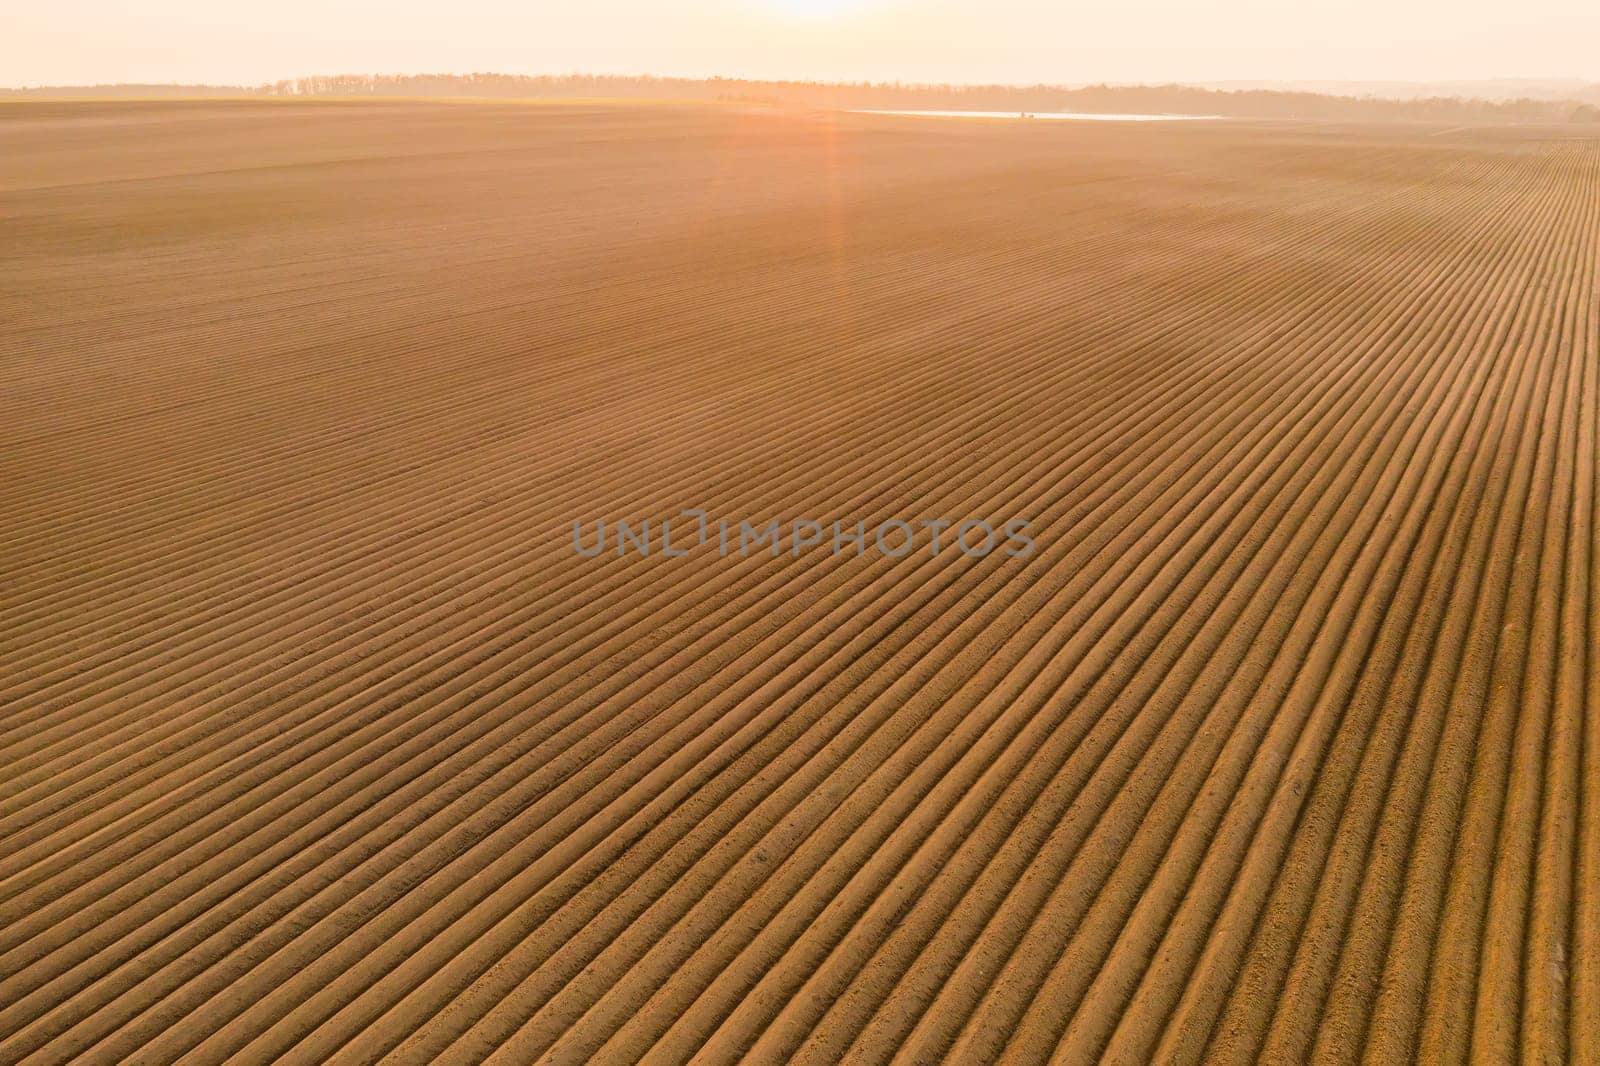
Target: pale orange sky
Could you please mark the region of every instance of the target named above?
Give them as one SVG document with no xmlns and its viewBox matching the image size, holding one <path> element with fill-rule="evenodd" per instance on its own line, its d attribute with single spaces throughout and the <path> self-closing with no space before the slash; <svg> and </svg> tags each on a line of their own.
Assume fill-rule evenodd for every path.
<svg viewBox="0 0 1600 1066">
<path fill-rule="evenodd" d="M 588 72 L 970 82 L 1136 82 L 1271 79 L 1435 80 L 1510 77 L 1578 77 L 1600 82 L 1600 0 L 1152 0 L 1098 3 L 1037 0 L 577 0 L 274 0 L 269 4 L 204 0 L 0 0 L 0 84 L 12 86 L 130 81 L 253 83 L 311 74 L 493 71 L 508 73 Z"/>
</svg>

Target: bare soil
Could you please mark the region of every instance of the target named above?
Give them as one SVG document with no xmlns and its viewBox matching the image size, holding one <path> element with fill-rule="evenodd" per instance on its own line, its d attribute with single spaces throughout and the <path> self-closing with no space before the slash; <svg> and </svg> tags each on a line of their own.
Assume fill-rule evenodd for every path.
<svg viewBox="0 0 1600 1066">
<path fill-rule="evenodd" d="M 0 104 L 0 1060 L 18 1061 L 960 1062 L 1600 1061 L 1600 403 L 1600 134 L 1536 128 L 976 122 L 670 106 L 166 102 Z M 1029 519 L 1034 553 L 601 554 L 573 551 L 573 520 L 670 518 L 686 507 L 734 520 Z"/>
</svg>

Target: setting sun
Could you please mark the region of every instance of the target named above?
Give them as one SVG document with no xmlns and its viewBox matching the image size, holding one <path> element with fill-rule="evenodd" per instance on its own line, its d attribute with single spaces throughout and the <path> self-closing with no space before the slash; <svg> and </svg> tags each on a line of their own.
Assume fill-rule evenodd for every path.
<svg viewBox="0 0 1600 1066">
<path fill-rule="evenodd" d="M 761 0 L 768 9 L 788 17 L 815 20 L 833 19 L 858 13 L 868 8 L 870 0 Z"/>
</svg>

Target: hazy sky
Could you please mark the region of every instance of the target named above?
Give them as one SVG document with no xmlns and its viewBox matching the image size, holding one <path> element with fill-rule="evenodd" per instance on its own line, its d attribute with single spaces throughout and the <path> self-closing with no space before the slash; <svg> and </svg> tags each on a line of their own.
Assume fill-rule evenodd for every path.
<svg viewBox="0 0 1600 1066">
<path fill-rule="evenodd" d="M 589 72 L 974 82 L 1194 81 L 1232 79 L 1366 79 L 1427 80 L 1508 77 L 1579 77 L 1600 82 L 1600 0 L 1055 0 L 406 0 L 0 0 L 0 85 L 143 81 L 254 83 L 315 73 L 472 71 L 527 73 Z"/>
</svg>

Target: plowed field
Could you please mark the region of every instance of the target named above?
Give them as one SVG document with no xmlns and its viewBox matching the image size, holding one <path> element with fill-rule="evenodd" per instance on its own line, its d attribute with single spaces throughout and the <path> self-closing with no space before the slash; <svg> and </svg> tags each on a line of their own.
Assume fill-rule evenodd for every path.
<svg viewBox="0 0 1600 1066">
<path fill-rule="evenodd" d="M 0 105 L 0 1060 L 19 1061 L 937 1062 L 1600 1061 L 1600 289 L 1600 131 L 1240 123 L 1024 123 L 678 107 L 217 103 Z M 990 553 L 877 550 L 875 525 L 932 520 L 1028 521 L 1033 551 Z M 590 551 L 598 520 L 654 527 L 653 551 Z M 719 551 L 717 522 L 783 528 L 781 550 Z M 868 529 L 866 549 L 830 550 L 833 523 Z M 790 550 L 794 520 L 828 529 L 820 547 Z"/>
</svg>

